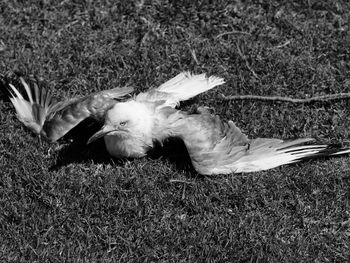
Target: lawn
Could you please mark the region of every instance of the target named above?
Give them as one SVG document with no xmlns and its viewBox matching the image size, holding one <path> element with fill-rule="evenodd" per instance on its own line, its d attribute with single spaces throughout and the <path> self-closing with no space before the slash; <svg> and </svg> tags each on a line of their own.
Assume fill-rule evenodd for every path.
<svg viewBox="0 0 350 263">
<path fill-rule="evenodd" d="M 184 148 L 176 142 L 154 152 L 149 157 L 135 160 L 119 160 L 108 157 L 102 141 L 86 146 L 86 140 L 100 125 L 87 122 L 57 143 L 41 142 L 17 120 L 12 105 L 0 90 L 0 262 L 344 262 L 350 259 L 350 157 L 314 160 L 257 173 L 224 175 L 209 177 L 199 175 L 191 168 Z M 301 104 L 259 101 L 224 101 L 220 95 L 254 95 L 305 98 L 322 95 L 350 92 L 350 2 L 345 0 L 322 0 L 197 1 L 175 0 L 153 1 L 125 1 L 99 0 L 95 1 L 45 0 L 36 1 L 2 0 L 0 6 L 0 73 L 5 80 L 17 75 L 36 80 L 40 85 L 50 89 L 59 100 L 124 85 L 133 86 L 137 92 L 157 86 L 184 70 L 224 77 L 227 83 L 180 106 L 185 109 L 203 105 L 208 106 L 224 120 L 232 119 L 250 138 L 263 137 L 283 138 L 314 137 L 323 142 L 350 145 L 350 102 L 346 100 Z"/>
</svg>

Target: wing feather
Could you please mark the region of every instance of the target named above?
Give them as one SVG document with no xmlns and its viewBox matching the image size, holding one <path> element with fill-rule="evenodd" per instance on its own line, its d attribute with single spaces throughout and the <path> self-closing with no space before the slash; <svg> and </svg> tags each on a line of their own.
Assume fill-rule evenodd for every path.
<svg viewBox="0 0 350 263">
<path fill-rule="evenodd" d="M 25 99 L 16 87 L 10 84 L 8 90 L 10 94 L 10 100 L 16 110 L 18 119 L 28 128 L 38 135 L 42 135 L 51 141 L 55 141 L 60 138 L 86 118 L 91 117 L 98 120 L 103 118 L 107 110 L 115 104 L 117 99 L 129 94 L 134 90 L 130 87 L 116 88 L 99 92 L 80 98 L 74 98 L 58 102 L 54 99 L 49 91 L 43 88 L 39 88 L 36 84 L 31 88 L 21 77 L 20 79 L 29 100 Z"/>
<path fill-rule="evenodd" d="M 195 96 L 211 89 L 224 83 L 224 80 L 221 78 L 213 76 L 208 77 L 204 74 L 194 75 L 188 72 L 182 72 L 173 78 L 164 83 L 157 88 L 153 89 L 143 93 L 138 94 L 135 99 L 140 102 L 148 102 L 155 103 L 164 107 L 169 106 L 175 108 L 179 103 L 179 102 L 187 100 Z"/>
<path fill-rule="evenodd" d="M 116 88 L 109 90 L 99 92 L 80 98 L 74 98 L 70 100 L 58 103 L 51 108 L 43 127 L 43 132 L 48 139 L 52 141 L 55 141 L 63 136 L 82 121 L 89 117 L 99 121 L 103 120 L 105 113 L 117 103 L 117 99 L 126 95 L 132 92 L 134 88 L 128 87 L 123 88 Z"/>
<path fill-rule="evenodd" d="M 306 144 L 315 142 L 313 138 L 307 138 L 285 141 L 278 139 L 259 138 L 250 140 L 230 121 L 226 124 L 221 121 L 218 116 L 214 116 L 205 111 L 198 114 L 182 114 L 171 124 L 173 133 L 184 141 L 194 167 L 199 173 L 207 175 L 262 171 L 283 165 L 297 162 L 306 159 L 335 155 L 339 153 L 346 154 L 350 152 L 350 149 L 335 148 L 325 144 Z"/>
</svg>

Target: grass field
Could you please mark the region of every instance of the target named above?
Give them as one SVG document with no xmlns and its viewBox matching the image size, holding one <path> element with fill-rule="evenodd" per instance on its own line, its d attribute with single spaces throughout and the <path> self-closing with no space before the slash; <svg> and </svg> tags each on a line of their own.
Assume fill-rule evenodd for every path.
<svg viewBox="0 0 350 263">
<path fill-rule="evenodd" d="M 207 177 L 200 176 L 191 169 L 181 146 L 170 145 L 146 158 L 126 161 L 110 158 L 101 142 L 86 146 L 85 141 L 98 127 L 89 123 L 77 132 L 54 144 L 42 143 L 16 119 L 13 107 L 0 90 L 0 262 L 345 262 L 350 259 L 350 157 L 317 160 L 281 167 L 265 172 Z M 345 0 L 239 1 L 188 1 L 182 0 L 146 1 L 69 1 L 36 1 L 2 0 L 0 6 L 0 74 L 7 77 L 12 71 L 27 78 L 36 78 L 41 85 L 48 88 L 60 99 L 129 84 L 140 92 L 159 85 L 184 70 L 224 77 L 226 84 L 183 105 L 183 109 L 201 105 L 209 106 L 225 120 L 231 119 L 250 137 L 273 137 L 277 138 L 314 137 L 325 143 L 335 142 L 350 145 L 350 101 L 340 101 L 307 105 L 250 101 L 223 101 L 219 95 L 244 95 L 285 96 L 304 98 L 350 91 L 350 2 Z"/>
</svg>

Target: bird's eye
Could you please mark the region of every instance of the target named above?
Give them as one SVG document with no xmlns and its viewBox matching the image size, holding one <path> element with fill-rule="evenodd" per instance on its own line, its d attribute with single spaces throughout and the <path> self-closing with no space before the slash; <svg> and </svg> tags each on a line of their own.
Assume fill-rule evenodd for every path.
<svg viewBox="0 0 350 263">
<path fill-rule="evenodd" d="M 124 126 L 128 123 L 126 121 L 122 121 L 121 123 L 120 121 L 120 126 Z"/>
</svg>

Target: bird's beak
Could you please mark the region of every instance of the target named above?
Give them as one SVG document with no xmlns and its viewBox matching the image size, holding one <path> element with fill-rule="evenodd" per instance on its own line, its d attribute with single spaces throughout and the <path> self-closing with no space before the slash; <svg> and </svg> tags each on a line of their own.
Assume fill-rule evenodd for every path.
<svg viewBox="0 0 350 263">
<path fill-rule="evenodd" d="M 115 130 L 109 129 L 107 128 L 109 127 L 103 126 L 102 129 L 97 132 L 91 136 L 87 142 L 87 144 L 89 144 L 95 141 L 100 138 L 105 136 L 107 134 L 114 131 Z"/>
</svg>

